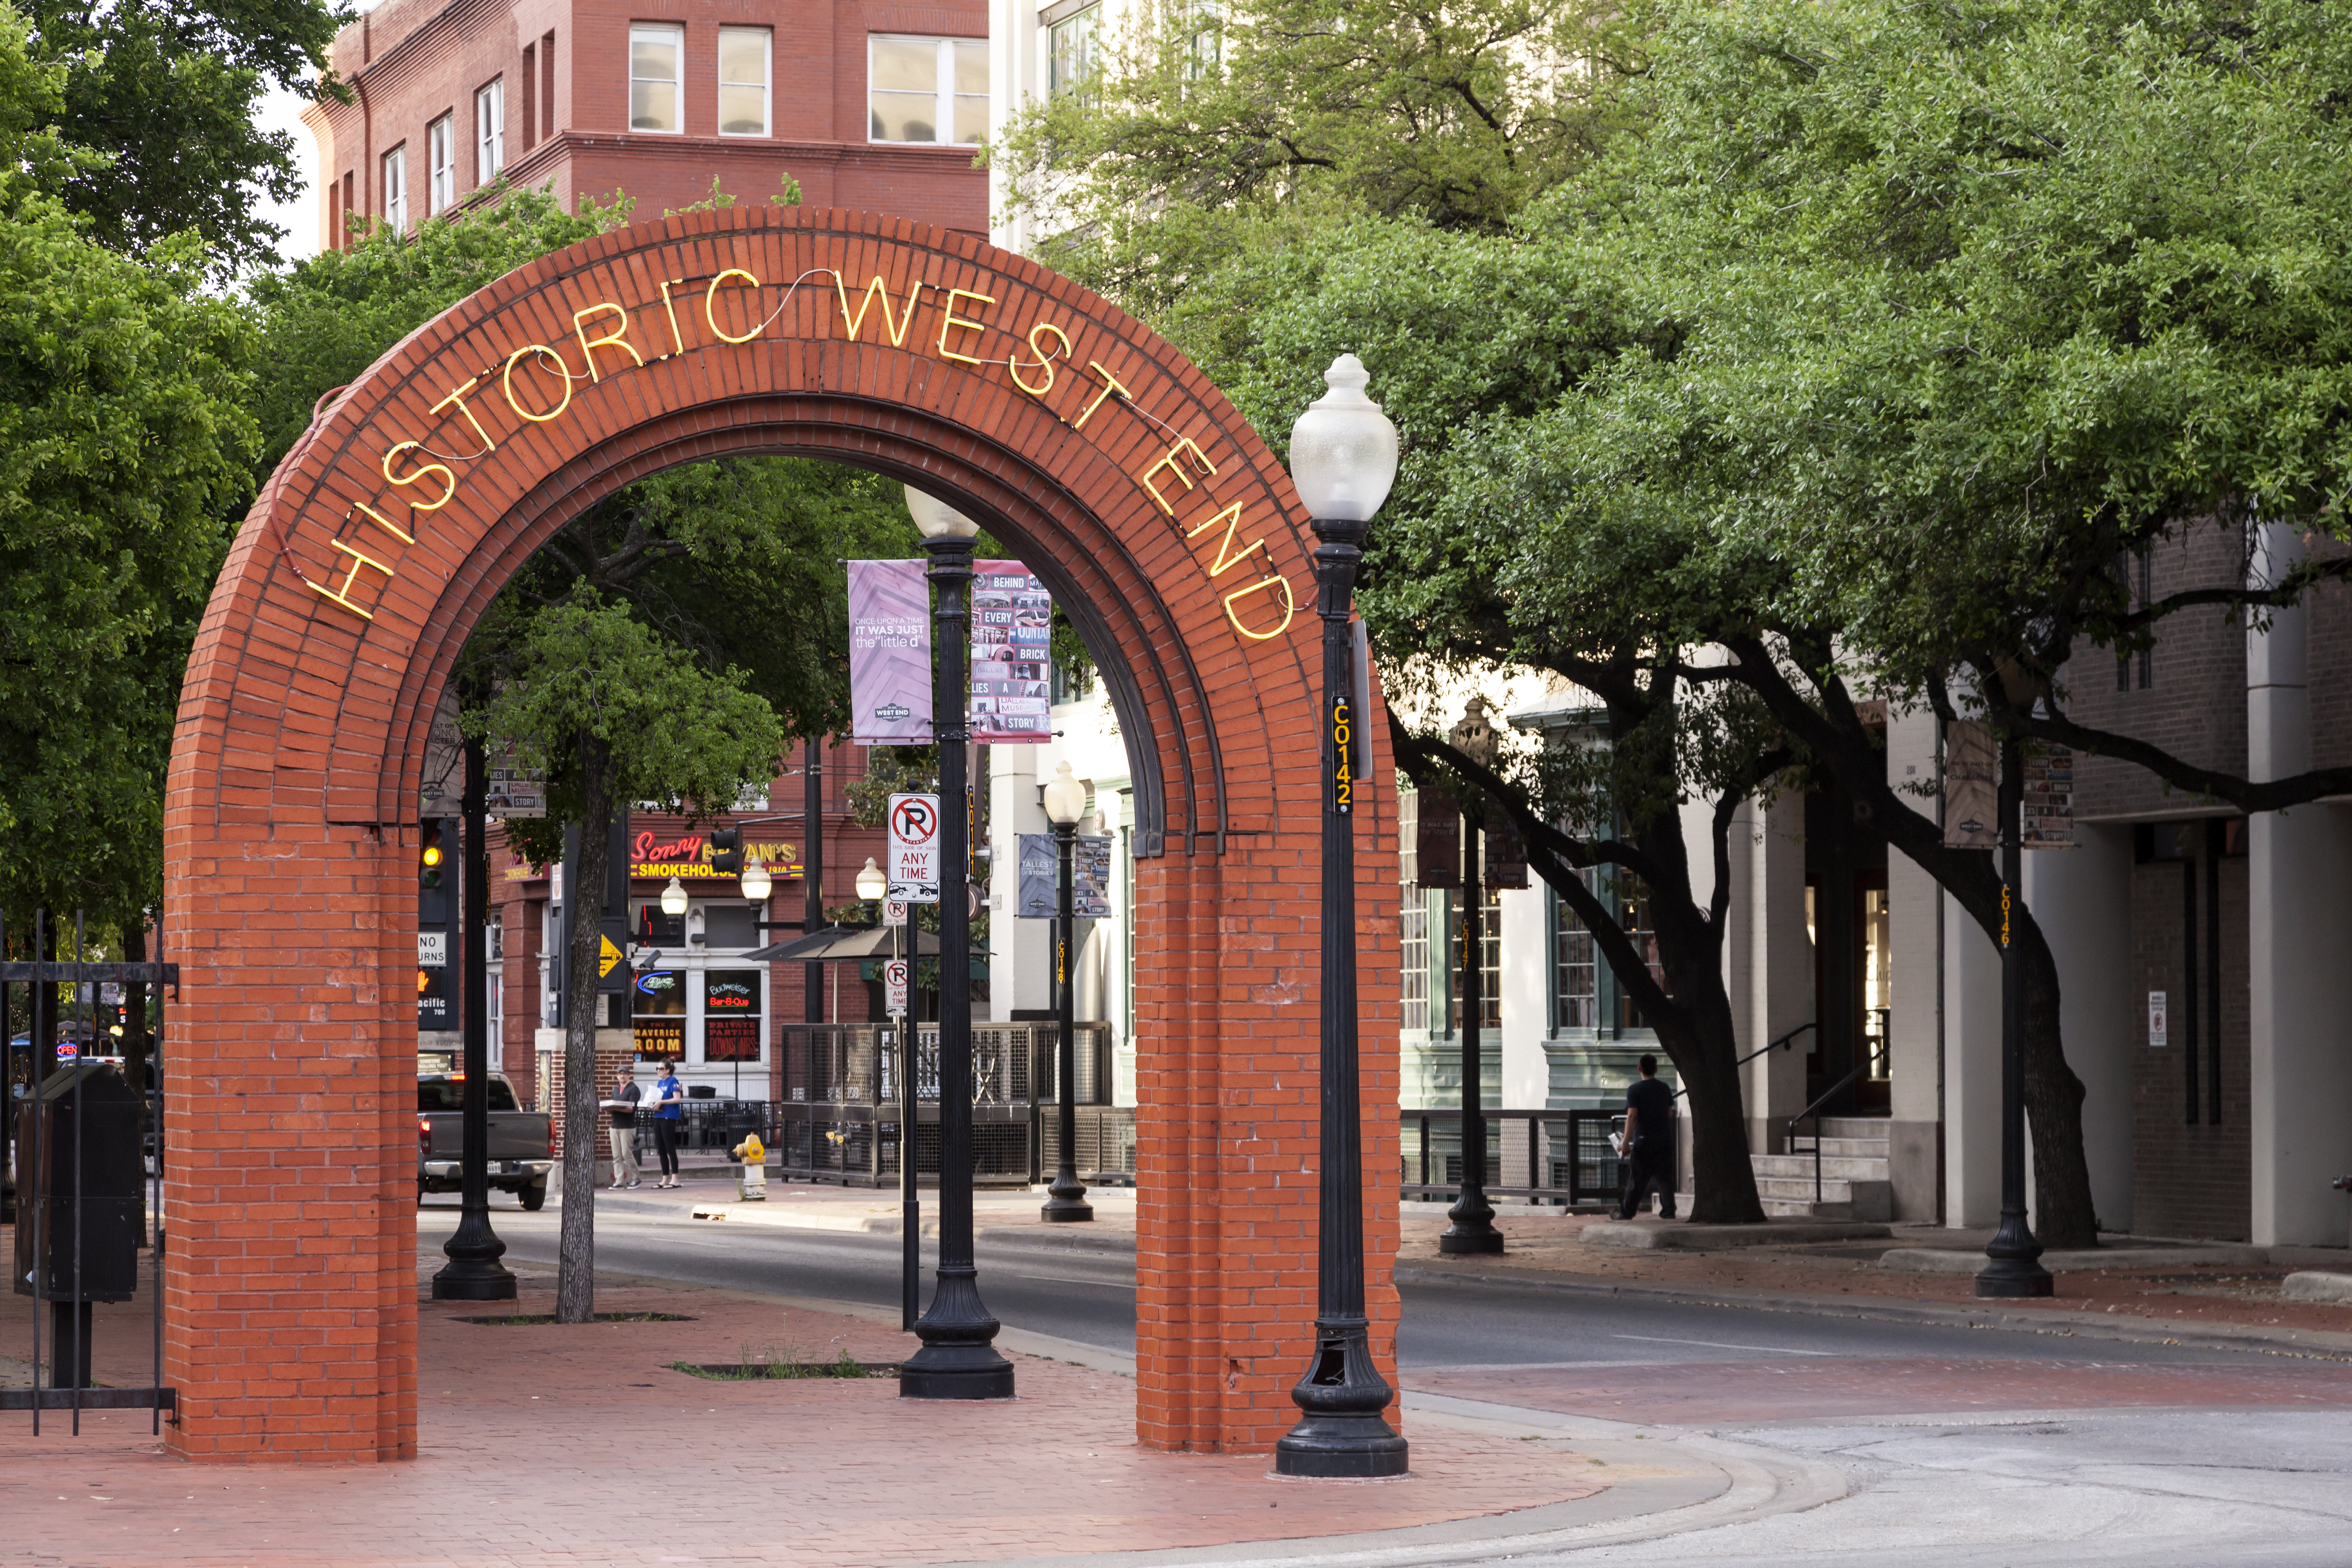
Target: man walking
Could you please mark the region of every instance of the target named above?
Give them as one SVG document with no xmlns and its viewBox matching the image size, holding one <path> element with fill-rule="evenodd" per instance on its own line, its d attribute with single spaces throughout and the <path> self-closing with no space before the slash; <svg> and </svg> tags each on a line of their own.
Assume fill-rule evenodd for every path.
<svg viewBox="0 0 2352 1568">
<path fill-rule="evenodd" d="M 624 1067 L 618 1075 L 613 1098 L 605 1102 L 610 1116 L 609 1136 L 613 1170 L 613 1191 L 638 1186 L 642 1173 L 634 1152 L 637 1103 L 642 1092 L 635 1079 L 633 1068 Z"/>
<path fill-rule="evenodd" d="M 1654 1183 L 1658 1187 L 1660 1217 L 1675 1218 L 1675 1118 L 1673 1091 L 1656 1079 L 1656 1057 L 1644 1053 L 1639 1059 L 1640 1079 L 1628 1089 L 1625 1142 L 1625 1184 L 1618 1218 L 1632 1220 L 1645 1202 Z"/>
</svg>

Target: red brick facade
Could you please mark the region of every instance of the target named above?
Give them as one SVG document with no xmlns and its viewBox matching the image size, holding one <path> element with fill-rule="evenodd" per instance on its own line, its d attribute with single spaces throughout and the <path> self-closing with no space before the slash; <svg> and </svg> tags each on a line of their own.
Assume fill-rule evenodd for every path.
<svg viewBox="0 0 2352 1568">
<path fill-rule="evenodd" d="M 983 237 L 988 227 L 986 175 L 973 166 L 974 147 L 879 143 L 868 141 L 868 39 L 873 34 L 987 38 L 987 8 L 977 0 L 944 0 L 919 5 L 863 0 L 820 0 L 787 6 L 770 0 L 684 0 L 651 11 L 593 0 L 392 0 L 349 25 L 332 45 L 331 67 L 356 89 L 352 103 L 323 103 L 307 113 L 320 144 L 321 247 L 346 243 L 345 208 L 379 220 L 386 216 L 383 156 L 404 147 L 407 215 L 411 225 L 430 215 L 430 126 L 446 114 L 454 126 L 454 198 L 461 205 L 479 185 L 474 95 L 497 82 L 503 110 L 505 175 L 515 184 L 535 189 L 551 183 L 566 210 L 625 193 L 641 220 L 710 199 L 712 182 L 747 204 L 774 199 L 786 174 L 797 180 L 809 205 L 893 212 Z M 772 29 L 770 136 L 719 135 L 717 56 L 720 26 Z M 630 25 L 660 21 L 684 28 L 678 133 L 630 131 Z"/>
<path fill-rule="evenodd" d="M 629 480 L 686 460 L 759 450 L 831 458 L 922 483 L 980 519 L 1093 619 L 1097 661 L 1136 693 L 1122 720 L 1137 765 L 1162 782 L 1137 870 L 1139 1436 L 1153 1447 L 1264 1450 L 1293 1422 L 1287 1390 L 1307 1360 L 1315 1295 L 1318 804 L 1311 535 L 1285 470 L 1217 390 L 1166 342 L 1067 279 L 962 235 L 850 212 L 741 207 L 637 226 L 521 268 L 428 324 L 332 402 L 273 477 L 237 538 L 201 629 L 184 695 L 167 803 L 167 932 L 185 979 L 169 1105 L 167 1374 L 182 1402 L 171 1445 L 188 1458 L 364 1462 L 411 1456 L 417 1445 L 413 1169 L 413 812 L 432 713 L 457 650 L 500 584 L 565 521 Z M 1357 819 L 1369 1296 L 1378 1357 L 1393 1371 L 1396 1132 L 1395 823 L 1389 792 L 1372 790 Z M 828 275 L 788 297 L 781 283 L 837 268 L 854 315 L 872 279 L 898 301 L 895 329 L 869 308 L 855 342 Z M 1390 776 L 1383 721 L 1368 713 L 1375 781 Z"/>
</svg>

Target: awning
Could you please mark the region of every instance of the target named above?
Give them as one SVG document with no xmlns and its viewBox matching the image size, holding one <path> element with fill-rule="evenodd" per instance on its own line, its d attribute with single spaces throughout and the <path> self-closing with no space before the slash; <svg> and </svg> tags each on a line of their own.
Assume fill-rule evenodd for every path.
<svg viewBox="0 0 2352 1568">
<path fill-rule="evenodd" d="M 896 956 L 932 957 L 940 953 L 937 934 L 917 931 L 912 953 L 893 947 L 898 934 L 889 927 L 851 928 L 837 925 L 820 929 L 803 937 L 745 953 L 739 962 L 855 962 Z"/>
</svg>

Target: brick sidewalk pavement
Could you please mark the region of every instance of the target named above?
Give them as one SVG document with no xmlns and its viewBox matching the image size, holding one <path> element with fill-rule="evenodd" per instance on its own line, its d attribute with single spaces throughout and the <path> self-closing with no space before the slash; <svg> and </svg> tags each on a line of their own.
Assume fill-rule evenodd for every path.
<svg viewBox="0 0 2352 1568">
<path fill-rule="evenodd" d="M 1586 1497 L 1604 1489 L 1603 1474 L 1558 1442 L 1517 1440 L 1426 1420 L 1412 1424 L 1413 1475 L 1395 1482 L 1304 1483 L 1270 1479 L 1265 1457 L 1170 1455 L 1136 1448 L 1131 1381 L 1067 1363 L 1018 1355 L 1021 1398 L 1005 1405 L 900 1402 L 894 1380 L 709 1383 L 667 1369 L 669 1361 L 730 1362 L 773 1349 L 808 1360 L 898 1360 L 912 1344 L 892 1326 L 705 1289 L 633 1283 L 600 1290 L 598 1310 L 682 1311 L 694 1321 L 516 1327 L 459 1321 L 494 1309 L 428 1302 L 420 1308 L 422 1453 L 417 1461 L 363 1469 L 191 1467 L 160 1456 L 142 1412 L 88 1416 L 79 1440 L 51 1416 L 36 1442 L 26 1415 L 0 1416 L 0 1503 L 9 1562 L 459 1565 L 719 1563 L 894 1564 L 1311 1538 L 1473 1518 Z M 101 1382 L 145 1382 L 143 1305 L 105 1310 L 94 1338 Z M 22 1298 L 0 1297 L 0 1354 L 20 1354 L 29 1329 Z M 526 1274 L 521 1310 L 551 1310 L 551 1279 Z"/>
<path fill-rule="evenodd" d="M 1444 1219 L 1412 1215 L 1402 1220 L 1398 1268 L 1461 1269 L 1488 1276 L 1571 1279 L 1584 1283 L 1728 1289 L 1815 1296 L 1851 1296 L 1930 1306 L 1980 1306 L 1969 1275 L 1929 1275 L 1884 1270 L 1875 1257 L 1893 1247 L 1925 1245 L 1898 1230 L 1894 1239 L 1809 1248 L 1750 1247 L 1705 1252 L 1586 1246 L 1576 1237 L 1593 1217 L 1506 1212 L 1496 1218 L 1509 1249 L 1500 1257 L 1442 1258 L 1435 1247 Z M 2352 1305 L 2281 1301 L 2277 1285 L 2293 1265 L 2183 1265 L 2064 1272 L 2056 1277 L 2057 1295 L 2049 1300 L 2005 1300 L 1997 1304 L 2005 1311 L 2089 1312 L 2224 1328 L 2294 1329 L 2352 1334 Z"/>
</svg>

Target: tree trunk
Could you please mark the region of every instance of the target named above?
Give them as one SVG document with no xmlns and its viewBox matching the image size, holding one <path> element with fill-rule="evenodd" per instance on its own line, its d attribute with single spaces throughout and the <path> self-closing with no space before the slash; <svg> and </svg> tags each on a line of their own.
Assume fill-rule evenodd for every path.
<svg viewBox="0 0 2352 1568">
<path fill-rule="evenodd" d="M 2064 1059 L 2060 1024 L 2060 984 L 2053 957 L 2037 924 L 2029 917 L 2020 923 L 2017 956 L 2023 966 L 2022 1052 L 2024 1103 L 2032 1136 L 2036 1237 L 2045 1247 L 2076 1249 L 2097 1246 L 2097 1225 L 2083 1142 L 2081 1111 L 2086 1089 Z"/>
<path fill-rule="evenodd" d="M 1694 1189 L 1690 1218 L 1695 1223 L 1732 1224 L 1763 1223 L 1765 1218 L 1756 1184 L 1737 1068 L 1738 1042 L 1727 996 L 1722 984 L 1719 963 L 1700 966 L 1675 993 L 1685 1016 L 1656 1021 L 1660 1044 L 1675 1065 L 1689 1101 Z"/>
<path fill-rule="evenodd" d="M 562 1323 L 584 1323 L 593 1319 L 593 1197 L 599 1097 L 594 1049 L 598 1008 L 599 962 L 611 817 L 609 749 L 604 742 L 583 733 L 578 757 L 583 788 L 578 864 L 564 867 L 563 900 L 569 936 L 563 992 L 565 1026 L 564 1139 L 556 1317 Z"/>
</svg>

